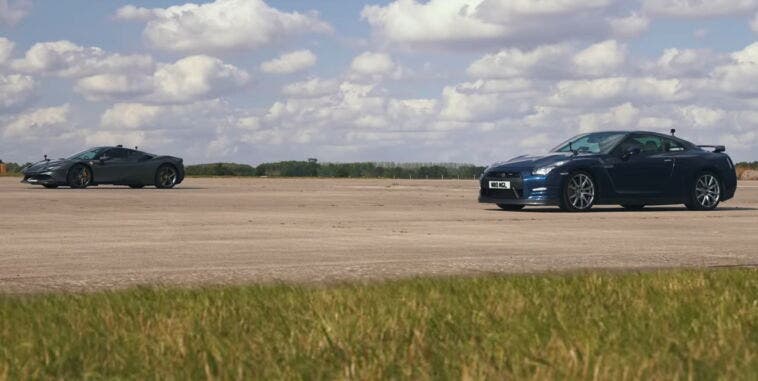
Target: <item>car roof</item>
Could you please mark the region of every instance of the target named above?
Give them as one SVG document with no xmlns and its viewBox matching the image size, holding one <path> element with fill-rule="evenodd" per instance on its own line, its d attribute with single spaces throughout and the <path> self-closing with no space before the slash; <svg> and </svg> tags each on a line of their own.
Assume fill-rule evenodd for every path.
<svg viewBox="0 0 758 381">
<path fill-rule="evenodd" d="M 675 140 L 686 145 L 695 146 L 694 144 L 688 141 L 673 135 L 656 132 L 651 131 L 635 130 L 622 130 L 614 131 L 608 130 L 610 131 L 598 131 L 594 133 L 623 133 L 628 135 L 631 134 L 645 134 L 654 135 L 671 139 Z"/>
</svg>

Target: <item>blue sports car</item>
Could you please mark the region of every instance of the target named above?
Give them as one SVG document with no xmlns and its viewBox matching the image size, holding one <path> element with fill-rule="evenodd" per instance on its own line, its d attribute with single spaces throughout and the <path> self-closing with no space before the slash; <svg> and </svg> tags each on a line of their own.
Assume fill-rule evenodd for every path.
<svg viewBox="0 0 758 381">
<path fill-rule="evenodd" d="M 713 210 L 723 201 L 730 199 L 735 195 L 737 181 L 734 165 L 723 146 L 698 146 L 674 136 L 673 129 L 671 135 L 639 131 L 614 131 L 583 134 L 570 139 L 541 156 L 521 156 L 489 166 L 480 178 L 480 203 L 496 203 L 503 210 L 518 210 L 526 206 L 556 205 L 565 211 L 582 212 L 600 204 L 616 204 L 630 210 L 639 210 L 649 205 L 685 204 L 689 210 Z"/>
</svg>

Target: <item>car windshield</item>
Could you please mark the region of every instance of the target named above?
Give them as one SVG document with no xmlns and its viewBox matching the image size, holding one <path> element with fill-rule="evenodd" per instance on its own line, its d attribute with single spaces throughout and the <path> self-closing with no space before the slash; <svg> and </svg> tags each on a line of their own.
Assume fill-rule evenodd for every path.
<svg viewBox="0 0 758 381">
<path fill-rule="evenodd" d="M 68 160 L 92 160 L 96 158 L 99 153 L 104 149 L 102 148 L 96 148 L 88 150 L 76 154 L 69 157 Z"/>
<path fill-rule="evenodd" d="M 622 132 L 599 132 L 580 135 L 567 140 L 551 150 L 551 152 L 568 152 L 573 151 L 581 153 L 608 154 L 627 134 Z"/>
</svg>

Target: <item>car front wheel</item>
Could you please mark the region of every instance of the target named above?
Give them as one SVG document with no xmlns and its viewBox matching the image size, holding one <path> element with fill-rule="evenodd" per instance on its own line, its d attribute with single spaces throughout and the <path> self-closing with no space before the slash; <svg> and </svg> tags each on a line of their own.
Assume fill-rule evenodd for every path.
<svg viewBox="0 0 758 381">
<path fill-rule="evenodd" d="M 164 165 L 157 169 L 155 180 L 155 187 L 162 189 L 168 189 L 173 188 L 176 184 L 178 178 L 178 174 L 176 168 L 171 165 Z"/>
<path fill-rule="evenodd" d="M 72 188 L 85 188 L 91 184 L 92 180 L 92 174 L 91 170 L 87 167 L 81 164 L 77 164 L 70 169 L 67 177 L 67 181 L 68 185 Z"/>
<path fill-rule="evenodd" d="M 591 176 L 587 172 L 580 171 L 572 173 L 568 179 L 564 183 L 560 202 L 560 206 L 564 211 L 577 212 L 582 212 L 590 210 L 594 204 L 596 196 L 596 186 Z"/>
<path fill-rule="evenodd" d="M 715 209 L 721 201 L 721 184 L 719 179 L 713 173 L 705 172 L 698 175 L 690 192 L 690 200 L 685 204 L 688 209 L 693 210 L 706 211 Z"/>
</svg>

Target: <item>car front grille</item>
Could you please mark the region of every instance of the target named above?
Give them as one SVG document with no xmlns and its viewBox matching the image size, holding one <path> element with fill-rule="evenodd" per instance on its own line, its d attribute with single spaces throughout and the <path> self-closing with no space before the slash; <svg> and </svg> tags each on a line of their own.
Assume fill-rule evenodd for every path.
<svg viewBox="0 0 758 381">
<path fill-rule="evenodd" d="M 484 197 L 503 199 L 519 199 L 523 197 L 523 181 L 520 172 L 509 172 L 503 171 L 501 172 L 493 172 L 487 173 L 482 177 L 480 185 L 480 195 Z M 489 181 L 511 181 L 511 189 L 489 189 Z"/>
</svg>

